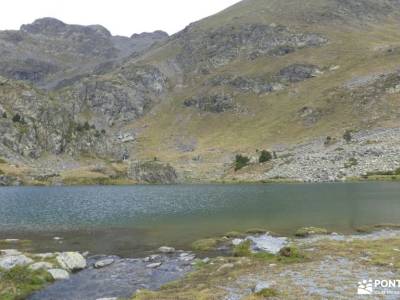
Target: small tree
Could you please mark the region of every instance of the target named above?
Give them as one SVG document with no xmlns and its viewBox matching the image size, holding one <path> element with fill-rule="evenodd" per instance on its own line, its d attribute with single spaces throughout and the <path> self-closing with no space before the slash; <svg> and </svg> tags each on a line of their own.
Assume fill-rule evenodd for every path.
<svg viewBox="0 0 400 300">
<path fill-rule="evenodd" d="M 90 126 L 88 122 L 86 121 L 83 126 L 83 129 L 87 131 L 90 130 Z"/>
<path fill-rule="evenodd" d="M 18 113 L 14 115 L 12 119 L 13 122 L 20 122 L 21 121 L 21 117 Z"/>
<path fill-rule="evenodd" d="M 327 146 L 331 144 L 332 142 L 332 137 L 331 136 L 327 136 L 325 140 L 324 145 Z"/>
<path fill-rule="evenodd" d="M 267 161 L 269 161 L 273 158 L 271 153 L 270 152 L 266 150 L 262 150 L 259 158 L 259 163 L 269 162 Z"/>
<path fill-rule="evenodd" d="M 7 118 L 7 113 L 5 112 L 3 112 L 2 116 L 3 118 Z"/>
<path fill-rule="evenodd" d="M 346 130 L 343 136 L 343 138 L 347 143 L 351 142 L 352 138 L 352 131 L 350 130 Z"/>
<path fill-rule="evenodd" d="M 235 171 L 237 171 L 248 165 L 248 164 L 250 161 L 250 159 L 248 157 L 238 154 L 235 159 Z"/>
</svg>

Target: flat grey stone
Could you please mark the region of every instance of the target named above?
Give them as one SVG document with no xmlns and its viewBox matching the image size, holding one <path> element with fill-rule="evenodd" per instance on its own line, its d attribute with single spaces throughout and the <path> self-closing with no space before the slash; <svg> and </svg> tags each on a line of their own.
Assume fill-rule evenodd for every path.
<svg viewBox="0 0 400 300">
<path fill-rule="evenodd" d="M 94 265 L 95 268 L 102 268 L 110 265 L 114 263 L 115 260 L 111 258 L 107 258 L 109 259 L 105 259 L 97 261 Z"/>
</svg>

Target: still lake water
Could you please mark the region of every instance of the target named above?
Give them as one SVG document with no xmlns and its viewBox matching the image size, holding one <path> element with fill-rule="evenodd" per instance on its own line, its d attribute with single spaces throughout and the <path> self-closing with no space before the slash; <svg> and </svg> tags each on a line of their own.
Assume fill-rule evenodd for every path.
<svg viewBox="0 0 400 300">
<path fill-rule="evenodd" d="M 370 182 L 366 183 L 292 184 L 260 185 L 256 184 L 230 185 L 125 186 L 57 187 L 10 187 L 0 188 L 0 238 L 26 238 L 34 241 L 33 247 L 38 251 L 71 250 L 88 250 L 93 253 L 118 254 L 127 256 L 136 255 L 163 245 L 187 248 L 188 244 L 197 239 L 222 234 L 228 231 L 261 227 L 282 234 L 291 234 L 298 228 L 304 226 L 321 226 L 338 232 L 352 232 L 357 226 L 382 223 L 400 223 L 400 183 Z M 53 240 L 54 235 L 63 237 L 63 242 Z"/>
</svg>

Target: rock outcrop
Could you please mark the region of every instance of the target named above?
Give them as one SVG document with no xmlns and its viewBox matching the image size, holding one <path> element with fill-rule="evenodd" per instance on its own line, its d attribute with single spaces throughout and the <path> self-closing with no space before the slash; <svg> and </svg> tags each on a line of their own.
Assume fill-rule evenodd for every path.
<svg viewBox="0 0 400 300">
<path fill-rule="evenodd" d="M 207 112 L 218 113 L 222 113 L 222 112 L 234 109 L 235 105 L 234 106 L 233 98 L 229 95 L 225 95 L 213 94 L 215 95 L 201 96 L 196 96 L 191 98 L 184 101 L 184 105 L 187 107 L 193 107 L 199 110 Z"/>
<path fill-rule="evenodd" d="M 177 174 L 175 170 L 172 166 L 163 164 L 158 162 L 154 162 L 150 161 L 151 162 L 131 162 L 128 171 L 128 175 L 130 178 L 142 183 L 161 184 L 173 184 L 178 182 L 178 178 Z"/>
</svg>

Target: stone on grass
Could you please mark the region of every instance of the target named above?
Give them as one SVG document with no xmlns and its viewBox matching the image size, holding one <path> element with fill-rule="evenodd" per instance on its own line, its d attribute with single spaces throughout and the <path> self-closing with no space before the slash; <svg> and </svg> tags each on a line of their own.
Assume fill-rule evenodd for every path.
<svg viewBox="0 0 400 300">
<path fill-rule="evenodd" d="M 60 253 L 57 257 L 57 260 L 61 267 L 69 271 L 76 271 L 84 269 L 87 265 L 86 260 L 80 253 L 76 252 L 62 252 L 64 253 Z"/>
<path fill-rule="evenodd" d="M 225 270 L 234 268 L 234 264 L 230 263 L 225 263 L 227 264 L 224 264 L 219 267 L 217 271 L 223 271 Z"/>
<path fill-rule="evenodd" d="M 208 263 L 210 262 L 210 258 L 207 257 L 203 259 L 202 262 L 207 264 Z"/>
<path fill-rule="evenodd" d="M 242 239 L 236 238 L 232 240 L 232 244 L 235 246 L 239 245 L 240 244 L 245 240 Z"/>
<path fill-rule="evenodd" d="M 3 249 L 5 250 L 0 250 L 0 254 L 6 256 L 17 256 L 22 254 L 21 252 L 15 249 Z"/>
<path fill-rule="evenodd" d="M 16 266 L 25 266 L 30 264 L 34 261 L 30 258 L 24 255 L 18 255 L 16 256 L 8 256 L 1 258 L 0 259 L 0 268 L 2 269 L 9 270 Z"/>
<path fill-rule="evenodd" d="M 52 267 L 54 266 L 50 263 L 46 262 L 36 262 L 38 263 L 33 263 L 33 264 L 29 266 L 29 270 L 30 269 L 34 271 L 41 269 L 45 269 L 45 270 L 54 268 Z"/>
<path fill-rule="evenodd" d="M 48 272 L 50 273 L 54 280 L 64 280 L 69 278 L 69 273 L 66 271 L 62 269 L 49 269 Z"/>
<path fill-rule="evenodd" d="M 271 288 L 271 284 L 268 282 L 258 282 L 254 288 L 254 293 L 258 293 L 265 289 L 267 289 Z"/>
</svg>

